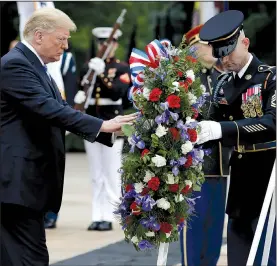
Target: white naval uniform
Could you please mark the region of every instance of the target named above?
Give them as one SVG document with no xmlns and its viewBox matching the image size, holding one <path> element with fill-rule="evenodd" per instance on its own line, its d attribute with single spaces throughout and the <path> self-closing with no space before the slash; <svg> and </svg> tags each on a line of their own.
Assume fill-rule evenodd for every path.
<svg viewBox="0 0 277 266">
<path fill-rule="evenodd" d="M 115 140 L 113 147 L 108 147 L 102 144 L 96 142 L 92 143 L 84 141 L 89 164 L 89 175 L 92 181 L 92 222 L 102 221 L 113 222 L 115 216 L 113 213 L 117 207 L 114 205 L 119 203 L 119 199 L 121 195 L 121 177 L 118 171 L 121 166 L 122 152 L 124 140 L 121 138 Z"/>
</svg>

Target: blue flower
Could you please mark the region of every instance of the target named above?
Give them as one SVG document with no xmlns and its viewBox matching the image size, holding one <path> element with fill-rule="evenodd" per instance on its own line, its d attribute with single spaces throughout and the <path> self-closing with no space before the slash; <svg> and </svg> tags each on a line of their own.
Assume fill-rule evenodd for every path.
<svg viewBox="0 0 277 266">
<path fill-rule="evenodd" d="M 150 244 L 149 241 L 145 240 L 141 240 L 138 244 L 138 247 L 142 250 L 146 249 L 150 249 L 153 248 L 153 245 Z"/>
</svg>

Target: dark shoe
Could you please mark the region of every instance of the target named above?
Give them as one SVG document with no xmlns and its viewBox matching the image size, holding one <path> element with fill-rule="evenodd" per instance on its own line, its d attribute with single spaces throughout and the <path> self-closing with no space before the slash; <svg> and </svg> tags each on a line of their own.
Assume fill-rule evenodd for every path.
<svg viewBox="0 0 277 266">
<path fill-rule="evenodd" d="M 92 222 L 88 228 L 87 230 L 89 231 L 94 230 L 98 230 L 98 229 L 100 222 Z"/>
<path fill-rule="evenodd" d="M 54 219 L 45 219 L 44 225 L 45 229 L 52 229 L 56 228 L 56 220 Z"/>
<path fill-rule="evenodd" d="M 100 231 L 107 231 L 112 230 L 112 223 L 110 222 L 103 221 L 99 224 L 98 229 Z"/>
</svg>

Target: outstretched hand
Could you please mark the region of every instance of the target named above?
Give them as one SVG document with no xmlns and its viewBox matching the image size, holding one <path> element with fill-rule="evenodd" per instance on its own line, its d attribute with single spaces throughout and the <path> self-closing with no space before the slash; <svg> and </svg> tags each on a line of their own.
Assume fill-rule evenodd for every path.
<svg viewBox="0 0 277 266">
<path fill-rule="evenodd" d="M 122 126 L 127 124 L 131 126 L 138 116 L 138 113 L 134 113 L 132 114 L 121 116 L 121 115 L 114 118 L 110 120 L 104 121 L 100 129 L 101 132 L 108 132 L 110 133 L 120 131 Z"/>
</svg>

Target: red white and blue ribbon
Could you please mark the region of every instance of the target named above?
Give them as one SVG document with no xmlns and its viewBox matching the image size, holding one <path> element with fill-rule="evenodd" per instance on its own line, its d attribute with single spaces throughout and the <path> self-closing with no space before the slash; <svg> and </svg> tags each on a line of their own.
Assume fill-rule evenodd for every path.
<svg viewBox="0 0 277 266">
<path fill-rule="evenodd" d="M 133 47 L 129 61 L 131 73 L 131 77 L 133 85 L 129 90 L 128 97 L 130 101 L 134 101 L 133 95 L 137 94 L 142 93 L 143 89 L 144 81 L 144 71 L 147 66 L 151 69 L 155 69 L 159 67 L 161 57 L 169 58 L 169 55 L 166 48 L 171 47 L 171 42 L 167 39 L 160 40 L 162 41 L 155 40 L 148 44 L 145 48 L 146 53 Z"/>
</svg>

